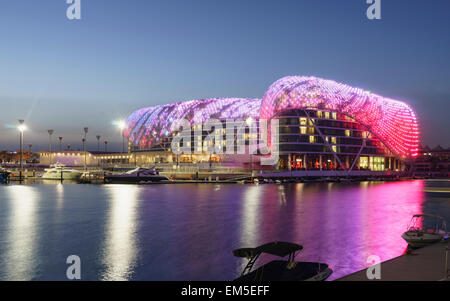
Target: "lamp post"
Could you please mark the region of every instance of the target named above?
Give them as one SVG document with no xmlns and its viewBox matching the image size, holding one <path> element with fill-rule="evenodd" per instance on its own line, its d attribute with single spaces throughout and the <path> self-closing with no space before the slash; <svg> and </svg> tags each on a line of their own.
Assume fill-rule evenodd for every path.
<svg viewBox="0 0 450 301">
<path fill-rule="evenodd" d="M 48 129 L 49 139 L 49 150 L 51 154 L 52 151 L 52 142 L 51 138 L 54 132 L 53 128 L 52 130 L 51 128 L 49 131 Z"/>
<path fill-rule="evenodd" d="M 100 152 L 100 143 L 101 135 L 96 135 L 96 139 L 98 140 L 98 152 Z"/>
<path fill-rule="evenodd" d="M 63 137 L 61 136 L 58 137 L 59 141 L 59 148 L 61 152 L 62 150 L 62 141 Z"/>
<path fill-rule="evenodd" d="M 249 127 L 249 134 L 248 145 L 250 160 L 250 166 L 251 176 L 253 176 L 253 166 L 252 147 L 250 139 L 251 138 L 250 134 L 252 131 L 251 132 L 251 127 L 253 123 L 253 119 L 250 117 L 246 119 L 246 122 Z"/>
<path fill-rule="evenodd" d="M 24 120 L 19 120 L 19 124 L 18 128 L 20 133 L 20 165 L 19 180 L 22 181 L 23 163 L 23 132 L 25 131 L 26 127 L 24 123 Z"/>
<path fill-rule="evenodd" d="M 121 130 L 122 140 L 122 153 L 126 152 L 125 151 L 125 143 L 124 145 L 125 140 L 124 131 L 126 127 L 126 123 L 123 121 L 119 121 L 118 124 L 119 129 Z"/>
<path fill-rule="evenodd" d="M 104 141 L 105 147 L 105 152 L 107 152 L 107 147 L 108 141 L 106 140 Z"/>
<path fill-rule="evenodd" d="M 84 160 L 84 170 L 88 169 L 87 168 L 86 155 L 86 144 L 88 129 L 88 127 L 84 127 L 84 138 L 82 140 L 83 144 Z"/>
<path fill-rule="evenodd" d="M 52 160 L 52 143 L 51 139 L 52 135 L 54 132 L 54 130 L 52 129 L 50 129 L 47 131 L 49 135 L 49 144 L 50 160 L 50 164 Z"/>
</svg>

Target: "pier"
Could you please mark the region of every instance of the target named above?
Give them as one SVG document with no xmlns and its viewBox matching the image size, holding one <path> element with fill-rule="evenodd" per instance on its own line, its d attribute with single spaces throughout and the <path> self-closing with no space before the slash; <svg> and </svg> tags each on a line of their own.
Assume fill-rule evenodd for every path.
<svg viewBox="0 0 450 301">
<path fill-rule="evenodd" d="M 449 241 L 447 241 L 434 244 L 429 246 L 414 250 L 410 253 L 385 261 L 381 263 L 381 279 L 368 280 L 367 275 L 367 269 L 362 270 L 335 280 L 336 281 L 450 281 L 450 273 L 448 261 L 450 260 L 448 251 L 449 247 Z"/>
</svg>

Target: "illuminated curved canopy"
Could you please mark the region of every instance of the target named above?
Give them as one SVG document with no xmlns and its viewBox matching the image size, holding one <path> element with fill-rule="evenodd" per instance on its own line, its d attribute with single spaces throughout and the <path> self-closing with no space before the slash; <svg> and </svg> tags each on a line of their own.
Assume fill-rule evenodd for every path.
<svg viewBox="0 0 450 301">
<path fill-rule="evenodd" d="M 383 97 L 364 90 L 333 81 L 314 77 L 290 76 L 281 79 L 272 84 L 264 96 L 261 104 L 260 113 L 260 119 L 270 119 L 285 110 L 294 109 L 314 108 L 337 112 L 349 116 L 364 126 L 388 148 L 395 154 L 404 157 L 417 156 L 419 145 L 419 135 L 418 126 L 415 114 L 411 108 L 403 102 Z"/>
<path fill-rule="evenodd" d="M 232 119 L 244 119 L 249 117 L 258 118 L 261 99 L 229 98 L 210 98 L 212 99 L 193 100 L 189 101 L 157 106 L 141 109 L 131 114 L 126 120 L 127 127 L 125 134 L 134 144 L 143 147 L 159 143 L 161 139 L 170 135 L 174 121 L 185 119 L 189 121 L 191 125 L 204 123 L 206 121 L 213 118 L 221 120 Z"/>
<path fill-rule="evenodd" d="M 145 147 L 160 143 L 163 138 L 170 135 L 172 123 L 177 120 L 187 119 L 191 125 L 202 123 L 209 119 L 214 118 L 221 120 L 232 119 L 244 119 L 250 117 L 257 119 L 271 119 L 283 111 L 293 109 L 305 109 L 309 108 L 333 111 L 349 116 L 364 126 L 393 153 L 402 157 L 416 156 L 418 152 L 419 140 L 418 126 L 415 114 L 411 108 L 403 102 L 383 97 L 364 90 L 329 80 L 314 77 L 294 76 L 288 76 L 277 81 L 270 86 L 262 99 L 230 98 L 215 98 L 189 101 L 157 106 L 141 109 L 133 113 L 126 119 L 127 127 L 124 134 L 136 145 Z"/>
</svg>

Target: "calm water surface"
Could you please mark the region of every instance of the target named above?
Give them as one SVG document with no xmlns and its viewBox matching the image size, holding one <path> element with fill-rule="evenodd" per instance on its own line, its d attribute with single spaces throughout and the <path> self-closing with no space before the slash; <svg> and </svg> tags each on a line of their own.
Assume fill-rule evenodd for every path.
<svg viewBox="0 0 450 301">
<path fill-rule="evenodd" d="M 329 183 L 277 185 L 198 184 L 168 185 L 102 185 L 52 184 L 0 185 L 0 280 L 66 280 L 66 258 L 73 254 L 81 256 L 82 280 L 231 280 L 238 276 L 245 264 L 243 260 L 233 257 L 232 249 L 254 246 L 271 241 L 279 240 L 300 243 L 305 248 L 296 259 L 308 261 L 322 261 L 331 265 L 335 272 L 330 279 L 334 279 L 366 267 L 368 255 L 376 255 L 385 260 L 401 255 L 407 247 L 401 236 L 413 214 L 422 212 L 438 214 L 450 221 L 450 181 L 404 181 L 400 182 L 366 182 L 345 184 Z M 426 192 L 428 187 L 442 187 L 437 193 Z M 262 263 L 273 258 L 262 256 Z"/>
</svg>

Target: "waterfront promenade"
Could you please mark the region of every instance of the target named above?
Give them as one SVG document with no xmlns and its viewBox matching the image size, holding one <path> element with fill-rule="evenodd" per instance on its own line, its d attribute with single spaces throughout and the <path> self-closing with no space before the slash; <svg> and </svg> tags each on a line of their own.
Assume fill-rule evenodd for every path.
<svg viewBox="0 0 450 301">
<path fill-rule="evenodd" d="M 450 281 L 450 273 L 448 265 L 446 265 L 446 248 L 450 247 L 448 241 L 439 243 L 412 251 L 410 254 L 406 254 L 381 263 L 381 277 L 378 281 Z M 365 269 L 335 280 L 338 281 L 376 281 L 378 280 L 368 280 L 367 275 L 367 269 Z"/>
</svg>

